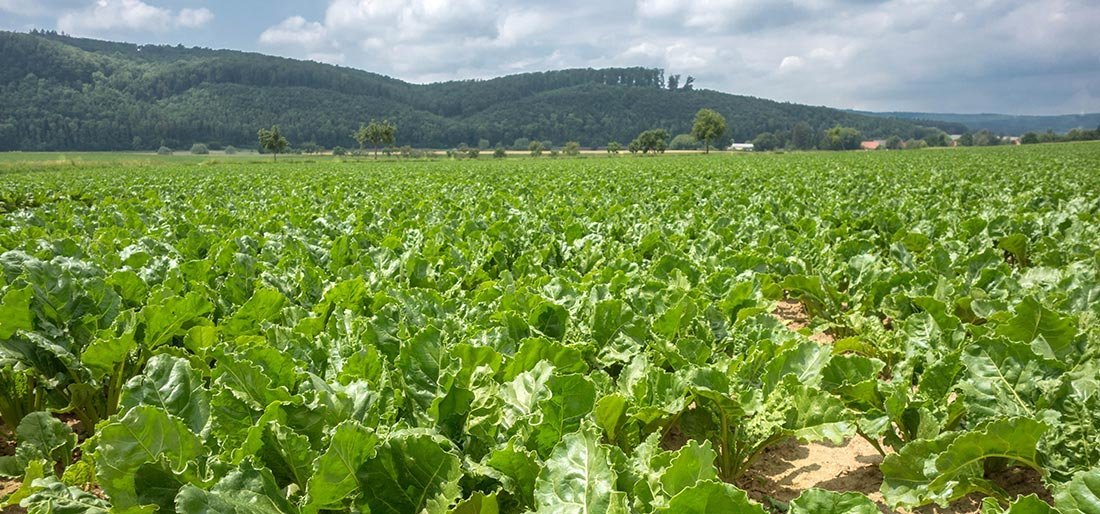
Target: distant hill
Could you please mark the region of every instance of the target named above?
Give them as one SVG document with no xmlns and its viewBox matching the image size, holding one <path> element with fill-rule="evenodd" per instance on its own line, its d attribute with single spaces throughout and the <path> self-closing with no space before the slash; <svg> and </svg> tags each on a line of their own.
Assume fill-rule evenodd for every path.
<svg viewBox="0 0 1100 514">
<path fill-rule="evenodd" d="M 786 131 L 801 120 L 820 131 L 838 124 L 857 128 L 867 137 L 919 137 L 928 130 L 913 122 L 703 90 L 667 90 L 663 70 L 642 68 L 585 69 L 523 74 L 491 79 L 417 85 L 369 72 L 325 64 L 236 51 L 120 43 L 70 37 L 53 33 L 0 33 L 0 150 L 93 150 L 154 149 L 163 144 L 182 150 L 197 142 L 254 148 L 257 128 L 278 123 L 293 145 L 311 141 L 327 147 L 355 145 L 350 135 L 361 123 L 386 117 L 398 126 L 398 145 L 441 148 L 486 141 L 510 145 L 520 137 L 560 143 L 575 140 L 586 146 L 603 145 L 612 140 L 626 143 L 643 130 L 660 127 L 673 134 L 688 132 L 695 112 L 702 107 L 714 108 L 729 119 L 731 137 L 741 142 L 765 131 Z"/>
<path fill-rule="evenodd" d="M 981 114 L 928 113 L 910 112 L 877 112 L 852 111 L 853 113 L 918 122 L 922 124 L 935 125 L 939 122 L 965 125 L 974 131 L 985 130 L 1006 135 L 1021 135 L 1028 132 L 1042 133 L 1051 130 L 1057 133 L 1064 133 L 1074 129 L 1094 130 L 1100 125 L 1100 113 L 1074 115 L 1032 116 L 1027 115 Z"/>
</svg>

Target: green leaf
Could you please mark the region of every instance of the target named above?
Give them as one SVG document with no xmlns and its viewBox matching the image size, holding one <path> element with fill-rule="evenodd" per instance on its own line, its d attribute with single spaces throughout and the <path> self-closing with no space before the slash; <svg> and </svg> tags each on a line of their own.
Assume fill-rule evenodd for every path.
<svg viewBox="0 0 1100 514">
<path fill-rule="evenodd" d="M 581 420 L 591 414 L 595 401 L 595 385 L 583 375 L 553 375 L 546 385 L 552 396 L 539 402 L 537 410 L 541 415 L 541 422 L 532 427 L 532 440 L 529 444 L 540 456 L 547 457 L 564 435 L 579 429 Z"/>
<path fill-rule="evenodd" d="M 309 498 L 305 512 L 316 512 L 321 509 L 338 510 L 344 500 L 371 486 L 358 481 L 358 469 L 366 462 L 375 455 L 378 439 L 372 430 L 355 421 L 346 421 L 336 426 L 327 449 L 314 463 L 314 471 L 308 483 L 307 491 Z"/>
<path fill-rule="evenodd" d="M 154 348 L 171 341 L 174 336 L 203 316 L 213 311 L 213 305 L 197 292 L 192 292 L 181 298 L 169 298 L 159 304 L 146 306 L 142 309 L 142 314 L 146 322 L 144 344 L 146 348 Z"/>
<path fill-rule="evenodd" d="M 281 423 L 272 421 L 263 424 L 255 429 L 262 432 L 260 436 L 261 445 L 256 452 L 257 457 L 272 472 L 281 488 L 295 483 L 298 487 L 305 487 L 312 473 L 316 453 L 312 449 L 308 438 L 304 435 L 298 433 Z"/>
<path fill-rule="evenodd" d="M 804 342 L 777 355 L 767 363 L 764 375 L 761 379 L 763 383 L 764 394 L 767 395 L 779 385 L 787 375 L 794 375 L 799 383 L 809 386 L 817 386 L 821 381 L 821 375 L 831 358 L 831 349 L 827 346 L 812 342 Z"/>
<path fill-rule="evenodd" d="M 468 498 L 461 501 L 453 508 L 448 511 L 451 514 L 499 514 L 499 508 L 496 493 L 486 495 L 481 492 L 476 492 Z"/>
<path fill-rule="evenodd" d="M 942 506 L 973 492 L 994 492 L 996 487 L 984 478 L 984 460 L 992 458 L 1013 460 L 1037 470 L 1041 470 L 1038 464 L 1037 446 L 1048 426 L 1028 418 L 1006 418 L 988 422 L 964 433 L 951 432 L 931 441 L 918 440 L 905 445 L 898 453 L 887 455 L 880 467 L 885 477 L 881 489 L 887 502 L 895 507 L 916 507 L 935 502 Z"/>
<path fill-rule="evenodd" d="M 435 400 L 445 392 L 440 390 L 441 375 L 450 362 L 450 356 L 444 347 L 440 330 L 433 326 L 427 326 L 410 339 L 402 344 L 399 352 L 398 363 L 401 369 L 406 396 L 416 404 L 422 413 L 427 413 Z"/>
<path fill-rule="evenodd" d="M 262 323 L 276 319 L 280 314 L 287 299 L 279 292 L 271 289 L 260 289 L 226 321 L 219 326 L 227 338 L 231 338 L 244 335 L 259 335 Z"/>
<path fill-rule="evenodd" d="M 567 329 L 569 318 L 569 313 L 562 306 L 549 302 L 542 302 L 534 308 L 531 312 L 528 320 L 531 326 L 547 337 L 551 339 L 561 340 L 564 336 Z"/>
<path fill-rule="evenodd" d="M 999 416 L 1035 416 L 1038 402 L 1045 392 L 1057 388 L 1062 371 L 1062 363 L 1038 356 L 1030 344 L 999 339 L 979 339 L 965 349 L 962 359 L 969 376 L 958 385 L 963 393 L 963 399 L 972 415 L 982 419 Z"/>
<path fill-rule="evenodd" d="M 1100 514 L 1100 466 L 1091 470 L 1077 473 L 1070 481 L 1056 489 L 1054 493 L 1055 503 L 1060 514 Z"/>
<path fill-rule="evenodd" d="M 1024 234 L 1016 233 L 1004 237 L 998 241 L 998 247 L 1010 253 L 1013 257 L 1019 266 L 1028 266 L 1028 239 Z"/>
<path fill-rule="evenodd" d="M 1073 317 L 1061 315 L 1045 307 L 1035 297 L 1028 297 L 1016 306 L 1014 317 L 997 327 L 996 333 L 1016 341 L 1031 344 L 1037 353 L 1049 359 L 1065 359 L 1075 354 L 1074 339 L 1077 333 L 1076 321 Z"/>
<path fill-rule="evenodd" d="M 519 498 L 521 504 L 526 507 L 534 507 L 534 492 L 536 480 L 540 471 L 540 467 L 536 454 L 517 447 L 512 440 L 505 445 L 494 450 L 485 461 L 486 465 L 500 473 L 505 490 Z"/>
<path fill-rule="evenodd" d="M 191 484 L 182 487 L 175 499 L 175 511 L 181 514 L 295 514 L 298 510 L 283 497 L 283 492 L 276 484 L 270 472 L 262 467 L 258 467 L 249 459 L 239 468 L 234 470 L 221 479 L 208 491 Z"/>
<path fill-rule="evenodd" d="M 70 462 L 72 452 L 76 445 L 77 438 L 70 427 L 47 412 L 38 412 L 26 415 L 17 427 L 16 433 L 20 442 L 16 454 L 23 462 L 29 462 L 40 459 L 52 462 L 62 461 L 66 465 Z"/>
<path fill-rule="evenodd" d="M 174 476 L 188 481 L 194 473 L 190 465 L 207 452 L 201 441 L 181 420 L 173 418 L 158 408 L 147 405 L 139 405 L 128 411 L 122 418 L 100 426 L 94 456 L 99 483 L 116 508 L 126 508 L 140 505 L 135 480 L 138 469 L 147 464 L 155 464 Z M 170 505 L 160 507 L 171 509 Z"/>
<path fill-rule="evenodd" d="M 462 475 L 460 458 L 450 451 L 450 444 L 446 439 L 426 433 L 414 432 L 402 432 L 394 435 L 379 448 L 376 456 L 370 459 L 360 467 L 357 477 L 359 483 L 370 484 L 362 492 L 360 502 L 369 507 L 372 514 L 403 514 L 426 510 L 430 513 L 444 512 L 462 494 L 458 482 Z"/>
<path fill-rule="evenodd" d="M 682 491 L 704 481 L 717 480 L 717 474 L 714 464 L 716 455 L 708 440 L 701 445 L 692 439 L 672 455 L 668 465 L 661 473 L 658 479 L 662 495 L 667 499 L 674 497 Z"/>
<path fill-rule="evenodd" d="M 1058 511 L 1032 493 L 1032 495 L 1020 497 L 1011 503 L 1007 510 L 1002 509 L 999 503 L 992 498 L 987 497 L 983 502 L 982 514 L 1059 514 Z"/>
<path fill-rule="evenodd" d="M 153 356 L 149 361 L 143 373 L 133 378 L 125 384 L 120 400 L 120 410 L 125 411 L 139 405 L 151 405 L 181 419 L 195 434 L 202 433 L 210 417 L 210 400 L 201 375 L 193 369 L 187 360 L 164 354 Z"/>
<path fill-rule="evenodd" d="M 106 514 L 117 510 L 111 510 L 107 502 L 77 487 L 67 486 L 53 477 L 49 476 L 35 481 L 34 487 L 35 491 L 20 503 L 27 509 L 27 514 Z"/>
<path fill-rule="evenodd" d="M 6 340 L 12 337 L 17 330 L 34 331 L 33 314 L 30 307 L 30 303 L 33 296 L 33 290 L 31 286 L 20 289 L 12 289 L 7 292 L 0 303 L 0 340 Z"/>
<path fill-rule="evenodd" d="M 799 497 L 790 503 L 789 514 L 879 514 L 879 509 L 870 499 L 861 494 L 852 492 L 842 493 L 813 488 L 802 492 Z"/>
<path fill-rule="evenodd" d="M 750 501 L 745 492 L 729 484 L 715 481 L 705 481 L 683 490 L 670 500 L 668 506 L 657 510 L 655 513 L 666 514 L 724 514 L 728 513 L 749 514 L 767 514 L 761 506 Z"/>
<path fill-rule="evenodd" d="M 553 451 L 538 476 L 534 492 L 535 504 L 539 513 L 570 514 L 600 513 L 608 511 L 612 504 L 612 491 L 617 477 L 611 465 L 609 451 L 599 443 L 599 437 L 594 431 L 585 429 L 566 435 Z"/>
<path fill-rule="evenodd" d="M 519 349 L 506 365 L 504 371 L 503 379 L 509 381 L 513 379 L 520 373 L 532 370 L 540 361 L 547 361 L 562 373 L 583 373 L 589 369 L 580 350 L 575 347 L 543 338 L 528 338 L 522 342 Z"/>
<path fill-rule="evenodd" d="M 622 300 L 611 299 L 602 301 L 596 304 L 591 325 L 592 337 L 600 346 L 607 345 L 619 332 L 628 327 L 633 319 L 633 313 Z"/>
<path fill-rule="evenodd" d="M 22 500 L 30 496 L 43 487 L 42 483 L 35 484 L 35 482 L 47 476 L 47 470 L 52 471 L 52 465 L 49 461 L 43 460 L 30 461 L 21 471 L 23 477 L 22 482 L 19 488 L 5 497 L 0 497 L 0 510 L 16 505 L 19 505 Z"/>
</svg>

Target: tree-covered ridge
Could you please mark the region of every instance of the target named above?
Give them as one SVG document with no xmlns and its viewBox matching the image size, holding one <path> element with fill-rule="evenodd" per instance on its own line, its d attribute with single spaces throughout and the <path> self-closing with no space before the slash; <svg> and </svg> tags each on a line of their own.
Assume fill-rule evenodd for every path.
<svg viewBox="0 0 1100 514">
<path fill-rule="evenodd" d="M 486 140 L 507 145 L 520 138 L 557 142 L 577 141 L 586 146 L 604 145 L 609 140 L 629 140 L 646 129 L 663 128 L 672 134 L 689 132 L 695 111 L 711 107 L 729 120 L 727 139 L 747 140 L 764 131 L 781 132 L 804 120 L 819 132 L 838 124 L 855 128 L 867 137 L 920 137 L 921 128 L 908 121 L 870 117 L 834 109 L 784 103 L 693 88 L 691 79 L 648 68 L 577 69 L 522 74 L 486 80 L 470 80 L 418 85 L 372 73 L 337 66 L 235 51 L 108 42 L 40 32 L 28 34 L 0 32 L 0 150 L 97 150 L 185 148 L 197 143 L 254 147 L 256 127 L 279 124 L 292 143 L 314 142 L 327 147 L 353 145 L 351 134 L 367 119 L 390 119 L 399 129 L 399 143 L 423 147 L 449 147 Z"/>
</svg>

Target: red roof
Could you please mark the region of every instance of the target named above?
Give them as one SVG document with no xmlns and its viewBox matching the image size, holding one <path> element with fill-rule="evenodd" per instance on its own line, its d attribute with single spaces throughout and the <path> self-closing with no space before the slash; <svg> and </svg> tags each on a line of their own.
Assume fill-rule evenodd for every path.
<svg viewBox="0 0 1100 514">
<path fill-rule="evenodd" d="M 879 141 L 863 141 L 861 144 L 861 148 L 865 150 L 877 150 L 882 143 Z"/>
</svg>

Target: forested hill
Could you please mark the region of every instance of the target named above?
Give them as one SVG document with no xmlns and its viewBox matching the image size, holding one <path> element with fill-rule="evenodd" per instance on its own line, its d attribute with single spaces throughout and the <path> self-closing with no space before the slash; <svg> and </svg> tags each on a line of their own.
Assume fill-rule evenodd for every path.
<svg viewBox="0 0 1100 514">
<path fill-rule="evenodd" d="M 695 111 L 706 106 L 724 114 L 730 124 L 730 136 L 741 142 L 763 132 L 784 131 L 803 120 L 819 131 L 840 124 L 858 129 L 867 137 L 919 137 L 923 130 L 913 122 L 868 116 L 829 108 L 784 103 L 705 90 L 667 88 L 663 70 L 640 68 L 566 70 L 516 75 L 493 79 L 417 85 L 372 73 L 337 66 L 235 51 L 116 43 L 44 33 L 0 32 L 0 150 L 95 150 L 186 148 L 197 142 L 253 147 L 258 127 L 279 124 L 293 145 L 311 140 L 323 146 L 353 146 L 352 130 L 373 118 L 387 118 L 398 126 L 398 144 L 440 148 L 486 141 L 508 145 L 520 137 L 557 142 L 575 140 L 586 146 L 602 145 L 612 140 L 628 142 L 644 129 L 664 128 L 673 134 L 688 132 Z"/>
<path fill-rule="evenodd" d="M 1058 133 L 1065 133 L 1075 129 L 1092 130 L 1100 126 L 1100 113 L 1037 116 L 1031 115 L 937 113 L 905 112 L 892 112 L 876 113 L 853 111 L 859 114 L 895 118 L 938 127 L 943 123 L 963 124 L 973 130 L 988 130 L 995 133 L 1010 135 L 1022 135 L 1027 132 L 1043 133 L 1049 130 Z"/>
</svg>

